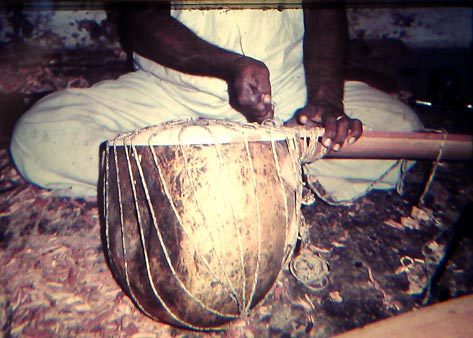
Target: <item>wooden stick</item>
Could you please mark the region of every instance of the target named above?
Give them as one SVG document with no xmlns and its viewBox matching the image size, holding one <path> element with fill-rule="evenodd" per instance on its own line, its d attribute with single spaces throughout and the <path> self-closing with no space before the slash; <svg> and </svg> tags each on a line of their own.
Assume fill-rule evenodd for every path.
<svg viewBox="0 0 473 338">
<path fill-rule="evenodd" d="M 371 324 L 345 333 L 335 337 L 337 338 L 376 338 L 380 337 L 403 338 L 456 338 L 471 337 L 473 330 L 473 295 L 469 295 L 423 308 L 417 311 L 412 311 Z"/>
<path fill-rule="evenodd" d="M 441 160 L 473 160 L 473 135 L 449 134 L 414 132 L 392 132 L 370 131 L 364 131 L 363 136 L 356 142 L 350 145 L 346 144 L 337 152 L 331 152 L 325 155 L 324 158 L 376 159 L 401 159 L 424 160 L 435 160 L 437 157 L 442 147 L 442 153 Z"/>
</svg>

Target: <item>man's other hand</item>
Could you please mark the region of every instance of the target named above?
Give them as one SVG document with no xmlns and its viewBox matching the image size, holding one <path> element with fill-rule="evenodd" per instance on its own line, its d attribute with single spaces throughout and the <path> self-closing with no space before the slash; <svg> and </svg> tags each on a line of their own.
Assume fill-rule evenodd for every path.
<svg viewBox="0 0 473 338">
<path fill-rule="evenodd" d="M 363 130 L 363 126 L 361 121 L 357 119 L 352 119 L 346 115 L 342 109 L 328 103 L 323 102 L 316 104 L 309 104 L 295 112 L 294 117 L 285 124 L 289 126 L 294 125 L 302 125 L 309 129 L 315 127 L 322 127 L 326 130 L 322 139 L 322 144 L 329 150 L 338 151 L 346 142 L 349 144 L 354 143 L 362 134 Z"/>
<path fill-rule="evenodd" d="M 270 74 L 268 69 L 264 63 L 248 57 L 242 56 L 233 63 L 228 80 L 229 104 L 236 110 L 243 114 L 249 122 L 256 122 L 261 123 L 265 120 L 272 119 L 274 113 L 271 102 L 271 95 Z"/>
</svg>

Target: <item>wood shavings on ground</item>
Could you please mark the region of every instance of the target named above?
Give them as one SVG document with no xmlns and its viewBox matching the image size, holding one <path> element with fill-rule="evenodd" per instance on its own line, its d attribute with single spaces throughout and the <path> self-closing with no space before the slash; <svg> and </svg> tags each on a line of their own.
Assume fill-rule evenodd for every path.
<svg viewBox="0 0 473 338">
<path fill-rule="evenodd" d="M 3 265 L 0 277 L 0 336 L 53 337 L 171 337 L 326 337 L 419 307 L 417 294 L 426 283 L 442 252 L 443 241 L 437 240 L 440 232 L 452 229 L 463 208 L 473 200 L 473 171 L 470 164 L 454 163 L 439 168 L 422 208 L 416 208 L 425 175 L 431 169 L 428 163 L 419 162 L 406 176 L 405 195 L 401 196 L 392 191 L 374 191 L 346 207 L 333 207 L 313 198 L 308 190 L 303 214 L 310 227 L 304 227 L 301 236 L 320 255 L 330 263 L 330 278 L 326 290 L 311 292 L 284 270 L 268 298 L 247 316 L 233 322 L 225 332 L 203 334 L 176 329 L 149 319 L 137 310 L 111 277 L 101 249 L 100 230 L 96 203 L 92 200 L 57 198 L 51 193 L 28 184 L 17 173 L 8 157 L 6 138 L 0 151 L 0 260 Z M 49 91 L 69 87 L 83 87 L 101 80 L 115 78 L 131 69 L 122 51 L 113 52 L 60 50 L 55 52 L 48 49 L 26 48 L 26 53 L 10 52 L 0 58 L 0 91 L 17 95 L 29 104 Z M 466 238 L 461 243 L 439 284 L 443 297 L 452 298 L 473 292 L 472 272 L 473 268 L 472 239 Z M 455 133 L 459 121 L 464 126 L 456 110 L 444 115 L 442 111 L 417 111 L 427 128 L 446 128 Z M 418 229 L 408 229 L 401 223 L 401 217 L 410 217 L 420 225 Z M 412 257 L 413 267 L 408 259 L 401 265 L 400 257 Z M 434 295 L 433 303 L 441 298 Z"/>
<path fill-rule="evenodd" d="M 388 219 L 384 220 L 384 224 L 399 230 L 403 230 L 407 228 L 407 229 L 416 230 L 420 229 L 421 225 L 424 224 L 428 225 L 433 219 L 433 211 L 429 209 L 425 208 L 420 208 L 413 205 L 410 216 L 404 216 L 400 217 L 400 223 L 392 219 Z"/>
<path fill-rule="evenodd" d="M 9 46 L 0 59 L 0 71 L 2 75 L 0 79 L 0 92 L 7 93 L 13 93 L 32 94 L 48 92 L 72 87 L 79 88 L 86 88 L 101 80 L 112 79 L 131 70 L 130 64 L 126 60 L 126 54 L 122 49 L 110 50 L 95 50 L 92 56 L 89 50 L 57 50 L 49 45 L 45 47 L 20 42 Z"/>
<path fill-rule="evenodd" d="M 411 210 L 410 216 L 406 216 L 402 217 L 400 221 L 403 227 L 413 230 L 419 229 L 423 225 L 429 225 L 433 219 L 433 211 L 427 208 L 420 208 L 414 205 Z"/>
<path fill-rule="evenodd" d="M 52 234 L 31 234 L 26 241 L 12 242 L 9 251 L 0 251 L 0 265 L 4 268 L 0 280 L 3 297 L 10 299 L 7 312 L 9 313 L 8 323 L 12 336 L 78 336 L 120 336 L 127 337 L 143 332 L 154 332 L 155 336 L 170 329 L 165 325 L 157 323 L 139 313 L 114 280 L 106 264 L 100 240 L 99 225 L 97 221 L 93 227 L 86 226 L 83 231 L 77 231 L 76 236 Z"/>
<path fill-rule="evenodd" d="M 333 291 L 329 293 L 329 298 L 330 296 L 331 301 L 339 303 L 343 301 L 343 299 L 341 295 L 340 296 L 340 292 L 336 291 Z"/>
<path fill-rule="evenodd" d="M 428 282 L 429 276 L 423 264 L 415 264 L 411 269 L 407 270 L 406 274 L 409 282 L 409 287 L 405 294 L 412 295 L 420 295 L 423 291 Z"/>
<path fill-rule="evenodd" d="M 0 278 L 0 336 L 23 337 L 55 337 L 59 336 L 96 337 L 110 336 L 117 337 L 214 337 L 309 336 L 328 337 L 362 325 L 418 307 L 417 296 L 427 284 L 442 248 L 442 242 L 432 242 L 438 235 L 439 227 L 426 226 L 416 230 L 402 231 L 383 225 L 383 220 L 396 219 L 411 212 L 409 205 L 393 192 L 374 192 L 348 207 L 338 208 L 320 203 L 303 209 L 307 224 L 306 248 L 310 247 L 311 254 L 323 257 L 330 265 L 330 277 L 325 289 L 312 293 L 285 270 L 266 300 L 246 316 L 231 323 L 225 332 L 209 333 L 191 332 L 174 328 L 150 319 L 137 310 L 130 300 L 116 284 L 105 261 L 100 235 L 100 223 L 96 201 L 55 197 L 53 193 L 28 184 L 16 172 L 5 149 L 0 149 L 0 263 L 3 269 Z M 472 291 L 473 287 L 466 277 L 472 270 L 471 250 L 464 246 L 462 260 L 449 266 L 453 280 L 448 285 L 452 291 L 463 294 Z M 401 264 L 398 257 L 415 257 L 406 260 Z M 451 224 L 448 219 L 442 218 L 444 226 Z"/>
<path fill-rule="evenodd" d="M 418 220 L 422 221 L 427 222 L 431 221 L 433 217 L 433 211 L 427 208 L 419 208 L 415 206 L 413 206 L 411 212 L 411 217 Z"/>
<path fill-rule="evenodd" d="M 401 220 L 400 220 L 403 227 L 413 230 L 416 230 L 420 228 L 420 224 L 418 220 L 411 217 L 401 217 Z"/>
<path fill-rule="evenodd" d="M 10 67 L 4 68 L 0 66 L 0 71 L 2 71 L 2 81 L 0 81 L 0 89 L 5 92 L 17 92 L 25 94 L 30 94 L 40 92 L 47 92 L 70 87 L 83 88 L 91 86 L 84 76 L 69 75 L 61 77 L 54 76 L 50 67 L 46 66 L 39 66 L 14 69 Z"/>
<path fill-rule="evenodd" d="M 171 336 L 175 329 L 144 316 L 133 304 L 116 283 L 107 265 L 102 247 L 98 210 L 96 204 L 79 199 L 58 198 L 52 197 L 52 193 L 33 186 L 25 182 L 11 165 L 6 165 L 6 150 L 1 150 L 0 159 L 2 165 L 1 180 L 15 185 L 14 189 L 2 191 L 0 203 L 0 265 L 2 269 L 0 276 L 0 326 L 3 330 L 2 334 L 14 337 L 160 337 Z"/>
<path fill-rule="evenodd" d="M 2 271 L 0 278 L 0 336 L 23 337 L 183 337 L 191 335 L 195 337 L 262 337 L 272 330 L 270 320 L 274 308 L 292 304 L 289 289 L 288 273 L 282 275 L 269 298 L 246 316 L 231 323 L 225 332 L 203 333 L 181 330 L 148 318 L 138 310 L 114 280 L 105 259 L 101 238 L 101 226 L 96 202 L 92 200 L 59 198 L 52 192 L 30 185 L 21 178 L 8 159 L 7 152 L 4 148 L 0 151 L 1 179 L 2 185 L 11 184 L 13 189 L 4 189 L 0 196 L 0 264 Z M 290 326 L 292 330 L 295 315 L 300 315 L 304 320 L 296 326 L 305 328 L 309 314 L 298 311 L 292 311 Z"/>
<path fill-rule="evenodd" d="M 445 244 L 441 244 L 435 240 L 432 240 L 425 245 L 422 252 L 427 262 L 432 263 L 438 263 L 442 258 L 445 254 Z"/>
<path fill-rule="evenodd" d="M 400 230 L 404 230 L 404 226 L 400 223 L 395 221 L 396 220 L 388 219 L 386 220 L 384 220 L 384 224 L 385 224 L 393 228 Z"/>
</svg>

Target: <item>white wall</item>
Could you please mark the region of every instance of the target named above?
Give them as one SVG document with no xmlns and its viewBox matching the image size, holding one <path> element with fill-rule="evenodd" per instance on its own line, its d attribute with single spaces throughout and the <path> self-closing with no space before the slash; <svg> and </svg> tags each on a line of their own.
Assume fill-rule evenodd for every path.
<svg viewBox="0 0 473 338">
<path fill-rule="evenodd" d="M 348 10 L 348 15 L 350 23 L 350 32 L 352 37 L 360 37 L 366 39 L 395 38 L 400 39 L 407 45 L 411 47 L 441 47 L 445 48 L 454 47 L 469 47 L 472 43 L 472 37 L 473 25 L 472 20 L 473 8 L 433 8 L 377 8 L 373 9 L 365 8 L 356 8 Z"/>
<path fill-rule="evenodd" d="M 473 25 L 472 20 L 473 9 L 448 7 L 434 8 L 397 8 L 387 7 L 368 8 L 352 8 L 348 10 L 351 37 L 355 38 L 370 39 L 393 38 L 400 39 L 410 47 L 435 47 L 442 48 L 471 46 Z M 95 25 L 104 30 L 110 25 L 106 20 L 106 13 L 102 10 L 61 10 L 57 11 L 43 10 L 29 10 L 24 12 L 25 27 L 29 26 L 32 30 L 30 38 L 20 31 L 20 36 L 27 40 L 34 40 L 46 46 L 71 48 L 80 47 L 94 47 L 101 48 L 116 47 L 117 43 L 116 36 L 91 34 L 90 28 Z M 5 11 L 0 11 L 0 43 L 7 43 L 12 40 L 14 32 L 12 25 L 8 19 L 13 14 Z"/>
</svg>

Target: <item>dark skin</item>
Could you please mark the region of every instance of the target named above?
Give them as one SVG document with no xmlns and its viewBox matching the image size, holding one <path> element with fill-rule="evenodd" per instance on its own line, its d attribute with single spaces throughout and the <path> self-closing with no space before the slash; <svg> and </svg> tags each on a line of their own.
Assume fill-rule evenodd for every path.
<svg viewBox="0 0 473 338">
<path fill-rule="evenodd" d="M 306 106 L 298 110 L 288 124 L 293 125 L 297 124 L 304 125 L 309 128 L 316 126 L 322 126 L 325 130 L 322 142 L 326 147 L 337 152 L 345 142 L 354 143 L 361 135 L 363 130 L 361 121 L 357 119 L 351 119 L 345 114 L 343 104 L 344 73 L 348 42 L 348 30 L 346 14 L 343 7 L 312 7 L 304 5 L 304 23 L 305 27 L 304 44 L 304 66 L 306 75 L 307 97 L 307 102 Z"/>
<path fill-rule="evenodd" d="M 271 87 L 268 68 L 260 61 L 216 46 L 200 38 L 184 25 L 172 17 L 168 5 L 137 10 L 127 10 L 124 18 L 130 34 L 129 38 L 133 49 L 139 54 L 162 65 L 188 74 L 213 77 L 224 80 L 228 84 L 229 102 L 232 107 L 244 115 L 249 122 L 262 122 L 273 117 L 274 112 L 271 103 Z M 287 125 L 300 125 L 310 128 L 321 126 L 326 129 L 322 142 L 328 148 L 337 152 L 345 142 L 352 143 L 362 135 L 362 123 L 358 120 L 349 118 L 343 111 L 343 74 L 348 34 L 345 11 L 341 8 L 310 8 L 304 5 L 304 22 L 305 26 L 304 47 L 304 62 L 308 94 L 306 106 L 297 111 Z"/>
</svg>

